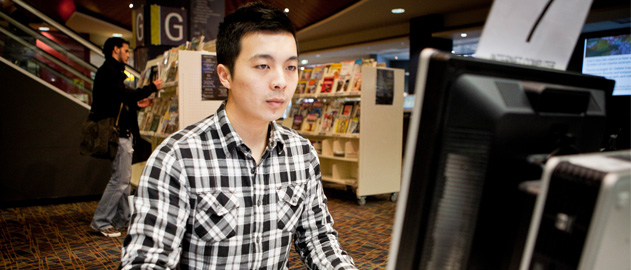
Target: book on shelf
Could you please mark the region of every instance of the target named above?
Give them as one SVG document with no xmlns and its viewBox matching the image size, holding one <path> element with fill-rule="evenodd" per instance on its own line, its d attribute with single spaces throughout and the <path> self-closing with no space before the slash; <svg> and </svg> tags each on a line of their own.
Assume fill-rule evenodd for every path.
<svg viewBox="0 0 631 270">
<path fill-rule="evenodd" d="M 302 126 L 303 118 L 303 116 L 299 114 L 300 115 L 295 115 L 293 119 L 292 129 L 296 130 L 300 130 Z"/>
<path fill-rule="evenodd" d="M 324 66 L 322 65 L 317 65 L 313 67 L 313 69 L 312 74 L 310 79 L 315 80 L 319 80 L 323 78 L 324 70 Z"/>
<path fill-rule="evenodd" d="M 174 98 L 173 98 L 169 104 L 169 108 L 165 117 L 169 120 L 165 129 L 164 133 L 170 134 L 178 130 L 179 121 L 178 106 L 178 100 Z"/>
<path fill-rule="evenodd" d="M 321 119 L 322 113 L 323 101 L 316 101 L 312 103 L 304 103 L 306 104 L 310 104 L 310 106 L 306 106 L 304 111 L 307 115 L 303 117 L 304 120 L 302 124 L 301 130 L 303 131 L 312 132 L 317 131 Z"/>
<path fill-rule="evenodd" d="M 149 131 L 150 129 L 153 118 L 153 114 L 149 111 L 148 111 L 144 113 L 144 120 L 139 125 L 139 129 L 145 131 Z"/>
<path fill-rule="evenodd" d="M 156 132 L 157 129 L 162 118 L 158 116 L 154 116 L 152 119 L 150 126 L 149 131 Z"/>
<path fill-rule="evenodd" d="M 203 47 L 204 35 L 199 35 L 201 36 L 193 37 L 191 41 L 190 50 L 195 51 L 201 51 Z"/>
<path fill-rule="evenodd" d="M 142 126 L 143 122 L 145 118 L 145 114 L 144 110 L 140 110 L 137 115 L 137 121 L 139 125 L 139 130 L 144 130 Z"/>
<path fill-rule="evenodd" d="M 322 86 L 320 93 L 332 93 L 335 81 L 335 78 L 331 76 L 332 77 L 326 77 L 323 79 Z"/>
<path fill-rule="evenodd" d="M 149 80 L 147 84 L 148 84 L 158 79 L 159 77 L 159 66 L 157 65 L 155 65 L 150 67 L 150 73 Z"/>
<path fill-rule="evenodd" d="M 295 93 L 298 94 L 305 94 L 307 90 L 307 85 L 308 81 L 306 80 L 300 80 L 298 83 Z"/>
<path fill-rule="evenodd" d="M 178 48 L 173 48 L 168 50 L 163 53 L 162 60 L 159 65 L 161 66 L 160 71 L 160 77 L 163 83 L 177 81 L 178 59 Z"/>
<path fill-rule="evenodd" d="M 314 131 L 318 123 L 319 118 L 320 119 L 317 114 L 308 114 L 304 119 L 305 119 L 302 124 L 301 129 L 301 131 L 311 132 Z"/>
<path fill-rule="evenodd" d="M 307 84 L 307 88 L 305 92 L 307 94 L 314 94 L 316 93 L 316 89 L 318 84 L 318 80 L 312 79 L 313 80 L 309 80 Z"/>
<path fill-rule="evenodd" d="M 357 117 L 350 119 L 350 121 L 348 125 L 347 132 L 349 134 L 354 134 L 359 133 L 359 118 Z"/>
<path fill-rule="evenodd" d="M 336 120 L 343 109 L 343 103 L 336 100 L 331 102 L 330 102 L 324 106 L 325 108 L 323 111 L 323 117 L 319 131 L 323 133 L 331 133 L 335 131 L 336 124 Z"/>
<path fill-rule="evenodd" d="M 313 69 L 311 68 L 306 68 L 301 71 L 300 80 L 302 80 L 307 81 L 311 79 L 311 73 Z"/>
</svg>

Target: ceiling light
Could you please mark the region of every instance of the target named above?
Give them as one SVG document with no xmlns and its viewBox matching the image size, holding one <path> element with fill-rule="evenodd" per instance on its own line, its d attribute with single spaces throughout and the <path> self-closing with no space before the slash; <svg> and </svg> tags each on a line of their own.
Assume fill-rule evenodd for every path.
<svg viewBox="0 0 631 270">
<path fill-rule="evenodd" d="M 390 11 L 394 14 L 403 14 L 405 11 L 405 9 L 401 8 L 395 8 Z"/>
<path fill-rule="evenodd" d="M 119 33 L 113 33 L 112 36 L 115 37 L 123 37 L 123 35 Z"/>
<path fill-rule="evenodd" d="M 285 13 L 289 13 L 289 8 L 285 8 L 284 11 Z"/>
<path fill-rule="evenodd" d="M 467 33 L 462 33 L 459 35 L 463 38 L 466 38 L 468 36 Z"/>
<path fill-rule="evenodd" d="M 303 59 L 302 61 L 301 59 L 301 64 L 304 65 L 308 64 L 308 60 L 307 59 Z"/>
<path fill-rule="evenodd" d="M 43 27 L 39 27 L 39 31 L 48 31 L 51 29 L 49 27 L 45 27 L 41 26 Z"/>
<path fill-rule="evenodd" d="M 395 60 L 398 60 L 398 56 L 395 56 Z"/>
<path fill-rule="evenodd" d="M 129 6 L 129 8 L 133 8 L 134 7 L 133 3 L 130 3 Z"/>
</svg>

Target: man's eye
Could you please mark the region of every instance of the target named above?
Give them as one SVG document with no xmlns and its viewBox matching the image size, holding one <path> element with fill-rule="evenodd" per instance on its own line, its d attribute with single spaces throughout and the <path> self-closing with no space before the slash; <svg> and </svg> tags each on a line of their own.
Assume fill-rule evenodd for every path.
<svg viewBox="0 0 631 270">
<path fill-rule="evenodd" d="M 297 70 L 297 66 L 289 66 L 288 65 L 287 70 L 292 71 L 296 71 Z"/>
<path fill-rule="evenodd" d="M 269 66 L 264 64 L 255 66 L 257 69 L 269 69 Z"/>
</svg>

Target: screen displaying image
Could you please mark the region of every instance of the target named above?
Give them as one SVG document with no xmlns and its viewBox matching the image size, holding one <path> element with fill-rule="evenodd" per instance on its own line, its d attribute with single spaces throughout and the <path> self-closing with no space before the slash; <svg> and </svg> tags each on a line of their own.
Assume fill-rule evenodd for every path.
<svg viewBox="0 0 631 270">
<path fill-rule="evenodd" d="M 585 39 L 582 73 L 606 77 L 615 81 L 615 85 L 613 95 L 631 95 L 631 35 L 630 34 L 620 35 Z"/>
</svg>

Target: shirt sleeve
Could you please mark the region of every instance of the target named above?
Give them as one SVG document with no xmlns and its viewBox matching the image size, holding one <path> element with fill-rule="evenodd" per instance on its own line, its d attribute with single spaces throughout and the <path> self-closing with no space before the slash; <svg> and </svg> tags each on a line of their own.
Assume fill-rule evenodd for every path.
<svg viewBox="0 0 631 270">
<path fill-rule="evenodd" d="M 347 252 L 343 250 L 338 240 L 337 231 L 333 229 L 333 220 L 328 210 L 321 182 L 321 177 L 320 166 L 315 149 L 310 145 L 312 159 L 308 165 L 311 178 L 309 179 L 307 189 L 306 208 L 302 215 L 300 223 L 296 231 L 295 246 L 303 261 L 309 269 L 357 269 L 352 259 Z"/>
<path fill-rule="evenodd" d="M 180 245 L 185 230 L 187 218 L 190 212 L 189 197 L 187 192 L 186 175 L 182 170 L 181 159 L 176 158 L 177 152 L 167 144 L 163 144 L 152 154 L 145 167 L 139 183 L 138 192 L 134 202 L 134 208 L 128 233 L 123 243 L 122 262 L 122 269 L 175 269 L 179 261 L 181 250 Z"/>
<path fill-rule="evenodd" d="M 150 83 L 150 84 L 141 88 L 136 88 L 138 89 L 131 88 L 124 86 L 124 92 L 125 100 L 126 104 L 134 105 L 135 107 L 136 102 L 148 97 L 153 93 L 158 91 L 156 86 L 152 83 Z"/>
</svg>

